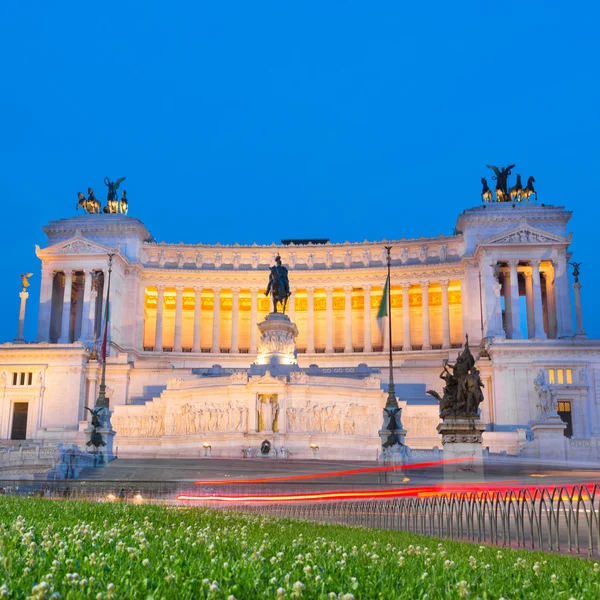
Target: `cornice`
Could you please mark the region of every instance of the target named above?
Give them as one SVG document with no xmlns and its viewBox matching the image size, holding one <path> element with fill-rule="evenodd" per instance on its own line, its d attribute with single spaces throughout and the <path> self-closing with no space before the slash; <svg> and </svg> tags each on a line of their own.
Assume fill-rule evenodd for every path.
<svg viewBox="0 0 600 600">
<path fill-rule="evenodd" d="M 131 232 L 138 233 L 142 240 L 152 239 L 152 236 L 141 220 L 134 217 L 116 214 L 89 215 L 79 216 L 57 220 L 50 221 L 48 225 L 42 227 L 42 231 L 49 237 L 57 234 L 73 233 L 77 228 L 88 233 L 96 233 L 104 235 L 107 233 L 120 233 Z"/>
</svg>

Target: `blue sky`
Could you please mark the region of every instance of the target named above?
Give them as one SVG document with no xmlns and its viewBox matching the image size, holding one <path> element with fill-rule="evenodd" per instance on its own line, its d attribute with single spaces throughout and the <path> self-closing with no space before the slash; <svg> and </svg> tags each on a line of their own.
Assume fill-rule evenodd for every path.
<svg viewBox="0 0 600 600">
<path fill-rule="evenodd" d="M 21 272 L 33 271 L 26 335 L 31 340 L 36 330 L 39 268 L 33 245 L 46 243 L 40 227 L 51 219 L 75 216 L 76 192 L 90 186 L 104 199 L 103 178 L 126 176 L 131 215 L 142 219 L 158 241 L 268 243 L 288 237 L 328 237 L 335 241 L 409 237 L 452 233 L 458 213 L 479 203 L 480 177 L 491 175 L 484 165 L 516 163 L 518 172 L 535 177 L 541 201 L 573 209 L 574 260 L 583 261 L 581 278 L 586 330 L 600 335 L 600 318 L 592 306 L 600 290 L 597 245 L 598 192 L 594 177 L 600 162 L 597 3 L 521 2 L 402 3 L 398 2 L 53 2 L 6 0 L 0 6 L 2 73 L 0 86 L 3 260 L 0 264 L 0 340 L 12 339 L 16 334 Z M 267 225 L 274 210 L 277 224 Z"/>
</svg>

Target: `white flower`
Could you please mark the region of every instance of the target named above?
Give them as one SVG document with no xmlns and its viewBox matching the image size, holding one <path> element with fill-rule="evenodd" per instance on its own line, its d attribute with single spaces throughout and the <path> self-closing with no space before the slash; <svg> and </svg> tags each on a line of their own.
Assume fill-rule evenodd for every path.
<svg viewBox="0 0 600 600">
<path fill-rule="evenodd" d="M 462 580 L 456 584 L 457 590 L 460 597 L 466 597 L 468 594 L 468 582 L 464 580 Z"/>
<path fill-rule="evenodd" d="M 551 577 L 551 583 L 555 584 L 557 583 L 557 579 L 558 579 L 556 575 L 554 574 L 552 574 Z"/>
<path fill-rule="evenodd" d="M 428 573 L 427 572 L 423 572 L 421 576 L 421 579 L 424 580 L 428 577 Z"/>
<path fill-rule="evenodd" d="M 277 600 L 283 600 L 283 599 L 285 596 L 286 592 L 284 588 L 280 587 L 281 588 L 278 588 L 276 592 L 277 596 Z"/>
<path fill-rule="evenodd" d="M 294 597 L 300 597 L 302 596 L 302 592 L 305 588 L 305 587 L 303 583 L 299 581 L 298 581 L 293 584 L 292 588 Z"/>
<path fill-rule="evenodd" d="M 228 600 L 236 600 L 236 599 L 233 595 L 229 595 L 227 599 Z"/>
<path fill-rule="evenodd" d="M 340 600 L 355 600 L 354 594 L 348 593 L 341 596 Z"/>
<path fill-rule="evenodd" d="M 150 561 L 148 559 L 144 559 L 142 562 L 142 566 L 148 568 L 150 565 Z"/>
</svg>

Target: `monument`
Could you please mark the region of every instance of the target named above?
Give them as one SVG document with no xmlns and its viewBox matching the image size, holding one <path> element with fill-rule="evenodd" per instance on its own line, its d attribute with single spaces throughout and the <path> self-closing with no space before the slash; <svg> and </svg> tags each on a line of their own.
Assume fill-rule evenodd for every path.
<svg viewBox="0 0 600 600">
<path fill-rule="evenodd" d="M 439 412 L 442 422 L 436 428 L 442 436 L 445 461 L 459 459 L 461 461 L 445 463 L 444 468 L 445 480 L 470 480 L 479 479 L 483 475 L 482 460 L 482 434 L 486 427 L 479 417 L 479 405 L 484 401 L 482 390 L 484 386 L 469 347 L 467 334 L 464 349 L 458 356 L 453 366 L 445 359 L 443 370 L 439 377 L 446 382 L 441 398 L 437 391 L 430 390 L 426 392 L 437 399 L 439 403 Z"/>
</svg>

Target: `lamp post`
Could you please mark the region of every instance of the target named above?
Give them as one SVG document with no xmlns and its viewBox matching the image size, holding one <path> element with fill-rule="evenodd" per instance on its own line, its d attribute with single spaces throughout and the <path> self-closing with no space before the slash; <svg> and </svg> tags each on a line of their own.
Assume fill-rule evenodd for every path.
<svg viewBox="0 0 600 600">
<path fill-rule="evenodd" d="M 392 331 L 391 294 L 391 252 L 392 246 L 385 246 L 387 253 L 388 287 L 388 311 L 389 359 L 389 387 L 388 396 L 386 404 L 386 409 L 399 409 L 399 407 L 395 393 L 395 387 L 393 375 L 393 354 Z"/>
<path fill-rule="evenodd" d="M 106 300 L 103 338 L 101 356 L 102 361 L 101 380 L 99 388 L 99 394 L 96 401 L 95 408 L 98 409 L 102 408 L 106 411 L 108 408 L 108 400 L 106 397 L 106 362 L 108 326 L 110 313 L 109 309 L 110 299 L 110 289 L 112 266 L 112 260 L 115 254 L 116 253 L 108 253 L 109 260 L 108 263 L 108 276 Z"/>
</svg>

